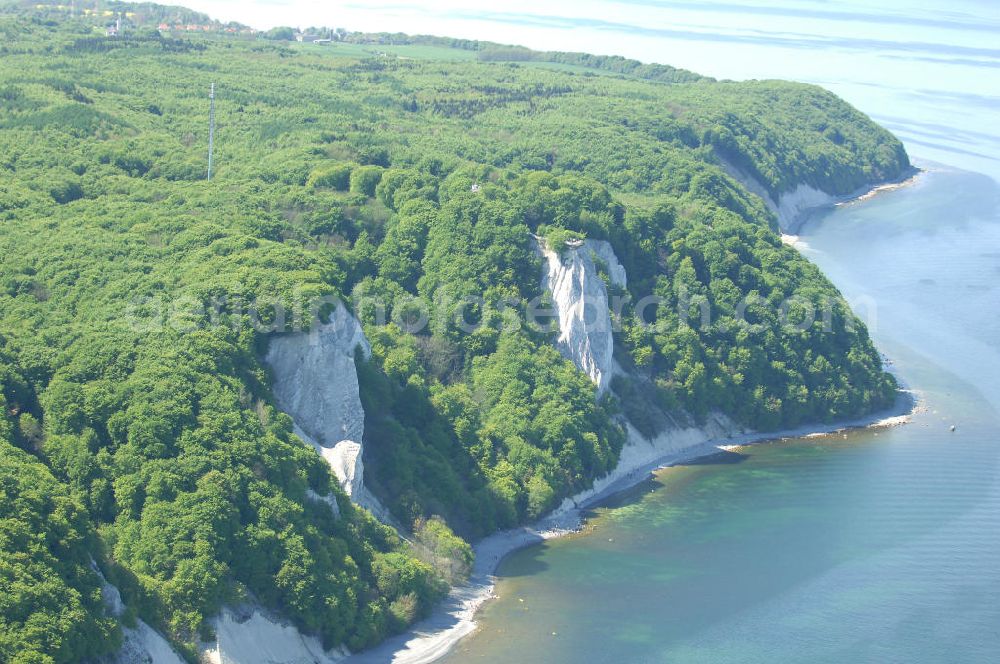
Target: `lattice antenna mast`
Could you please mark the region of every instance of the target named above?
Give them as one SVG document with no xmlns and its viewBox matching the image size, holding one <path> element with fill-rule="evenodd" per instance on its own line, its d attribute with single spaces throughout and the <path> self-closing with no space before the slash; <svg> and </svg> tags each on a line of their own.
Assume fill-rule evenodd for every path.
<svg viewBox="0 0 1000 664">
<path fill-rule="evenodd" d="M 215 105 L 214 82 L 212 82 L 210 90 L 210 107 L 209 130 L 208 155 L 207 181 L 211 180 L 213 160 L 214 137 L 215 125 Z"/>
</svg>

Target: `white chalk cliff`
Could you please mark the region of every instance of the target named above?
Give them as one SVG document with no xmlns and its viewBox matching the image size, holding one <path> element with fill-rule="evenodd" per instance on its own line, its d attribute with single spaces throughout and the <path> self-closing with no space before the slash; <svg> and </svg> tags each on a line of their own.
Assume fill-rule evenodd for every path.
<svg viewBox="0 0 1000 664">
<path fill-rule="evenodd" d="M 219 617 L 212 622 L 216 638 L 202 647 L 202 660 L 210 664 L 334 664 L 350 654 L 345 650 L 325 651 L 317 637 L 303 635 L 288 621 L 267 615 L 263 610 L 255 607 L 245 607 L 238 609 L 224 608 Z"/>
<path fill-rule="evenodd" d="M 354 354 L 359 348 L 366 358 L 372 353 L 358 320 L 340 303 L 328 322 L 308 332 L 280 336 L 272 340 L 265 358 L 274 375 L 273 390 L 278 406 L 293 419 L 295 433 L 327 461 L 344 490 L 355 503 L 368 508 L 385 521 L 388 513 L 365 488 L 362 449 L 365 415 L 360 397 Z M 304 635 L 290 622 L 258 606 L 251 604 L 240 607 L 227 607 L 211 622 L 216 638 L 201 645 L 202 660 L 211 664 L 333 664 L 349 654 L 345 649 L 325 651 L 317 637 Z M 326 503 L 335 514 L 341 513 L 333 494 L 323 496 L 309 490 L 308 499 Z"/>
<path fill-rule="evenodd" d="M 611 285 L 626 287 L 626 274 L 608 241 L 588 240 L 561 248 L 561 252 L 548 247 L 543 239 L 536 238 L 538 250 L 547 263 L 542 276 L 542 287 L 550 292 L 559 318 L 559 336 L 556 343 L 558 349 L 594 382 L 600 393 L 607 389 L 614 371 L 613 348 L 613 332 L 607 288 L 598 271 L 598 261 L 605 266 Z"/>
<path fill-rule="evenodd" d="M 539 250 L 546 260 L 542 278 L 543 287 L 550 291 L 559 316 L 560 334 L 556 342 L 558 349 L 596 384 L 600 392 L 606 390 L 614 373 L 619 370 L 613 359 L 613 342 L 611 314 L 606 286 L 598 273 L 597 260 L 605 265 L 611 284 L 625 288 L 628 275 L 607 241 L 588 240 L 566 247 L 562 256 L 547 247 L 542 238 L 536 238 Z M 566 500 L 555 513 L 559 513 L 602 493 L 634 472 L 662 458 L 705 443 L 734 435 L 738 428 L 725 416 L 715 412 L 704 425 L 684 427 L 674 424 L 651 439 L 644 437 L 631 424 L 626 423 L 627 439 L 615 469 L 594 481 L 592 488 Z"/>
<path fill-rule="evenodd" d="M 134 627 L 123 627 L 123 645 L 115 654 L 96 660 L 100 664 L 185 664 L 184 660 L 176 652 L 165 638 L 141 619 L 137 619 Z M 117 618 L 122 616 L 126 607 L 117 588 L 109 583 L 93 561 L 91 565 L 102 581 L 102 601 L 108 614 Z"/>
<path fill-rule="evenodd" d="M 805 184 L 800 184 L 793 190 L 780 194 L 776 200 L 758 180 L 733 164 L 721 158 L 720 162 L 726 172 L 752 193 L 758 195 L 776 216 L 782 233 L 796 233 L 801 223 L 803 214 L 809 210 L 830 206 L 840 201 L 844 198 L 835 196 Z"/>
<path fill-rule="evenodd" d="M 383 516 L 387 513 L 363 486 L 362 446 L 364 418 L 354 357 L 358 348 L 369 358 L 371 350 L 357 319 L 340 304 L 328 323 L 309 332 L 278 337 L 272 340 L 266 358 L 274 373 L 273 390 L 279 407 L 293 418 L 295 432 L 327 460 L 345 492 L 355 501 Z M 201 659 L 211 664 L 333 664 L 349 654 L 344 650 L 325 651 L 317 637 L 302 635 L 291 622 L 274 616 L 259 606 L 247 605 L 239 608 L 226 607 L 211 623 L 216 638 L 201 644 Z M 106 664 L 185 664 L 165 639 L 140 620 L 135 628 L 126 628 L 124 647 Z M 117 589 L 105 583 L 103 593 L 110 612 L 120 616 L 123 605 Z M 321 496 L 310 490 L 309 499 L 328 504 L 333 512 L 340 515 L 334 495 Z"/>
<path fill-rule="evenodd" d="M 357 319 L 340 303 L 328 323 L 308 332 L 277 337 L 271 341 L 266 360 L 273 370 L 274 378 L 273 391 L 279 407 L 294 419 L 296 433 L 315 448 L 327 461 L 347 494 L 355 498 L 363 492 L 362 442 L 364 427 L 364 413 L 360 399 L 358 379 L 354 359 L 356 350 L 360 348 L 367 358 L 372 351 Z"/>
<path fill-rule="evenodd" d="M 344 648 L 326 651 L 317 637 L 302 635 L 290 621 L 275 616 L 259 606 L 245 605 L 238 608 L 225 607 L 211 623 L 215 636 L 211 641 L 202 643 L 200 660 L 207 664 L 335 664 L 351 654 Z M 187 664 L 164 637 L 141 619 L 137 619 L 135 627 L 123 627 L 123 646 L 114 654 L 97 660 L 91 664 Z M 102 580 L 102 598 L 108 614 L 121 618 L 126 607 L 117 588 L 108 583 L 97 567 L 92 565 Z"/>
<path fill-rule="evenodd" d="M 712 412 L 704 424 L 685 426 L 672 425 L 656 434 L 653 438 L 647 438 L 630 423 L 625 423 L 626 439 L 615 468 L 607 474 L 594 480 L 592 487 L 564 500 L 554 512 L 554 516 L 590 503 L 601 496 L 605 495 L 616 486 L 627 486 L 631 484 L 629 478 L 638 473 L 647 473 L 654 467 L 670 457 L 679 457 L 697 448 L 704 448 L 706 454 L 716 451 L 716 445 L 725 442 L 737 442 L 737 436 L 748 435 L 729 418 L 721 413 Z"/>
</svg>

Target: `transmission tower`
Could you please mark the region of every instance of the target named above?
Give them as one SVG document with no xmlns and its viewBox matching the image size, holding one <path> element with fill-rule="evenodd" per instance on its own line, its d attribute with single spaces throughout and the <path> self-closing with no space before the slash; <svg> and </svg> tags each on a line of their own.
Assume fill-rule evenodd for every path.
<svg viewBox="0 0 1000 664">
<path fill-rule="evenodd" d="M 211 85 L 209 98 L 210 98 L 209 138 L 208 145 L 208 160 L 207 181 L 211 180 L 213 160 L 214 135 L 215 125 L 215 105 L 214 82 Z"/>
</svg>

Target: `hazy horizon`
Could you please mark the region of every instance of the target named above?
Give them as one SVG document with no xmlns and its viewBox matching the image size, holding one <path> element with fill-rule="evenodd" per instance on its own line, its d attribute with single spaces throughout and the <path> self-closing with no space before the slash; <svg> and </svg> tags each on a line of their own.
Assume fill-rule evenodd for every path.
<svg viewBox="0 0 1000 664">
<path fill-rule="evenodd" d="M 319 5 L 298 0 L 245 2 L 230 0 L 189 0 L 183 4 L 223 21 L 236 20 L 263 30 L 278 25 L 340 27 L 354 31 L 426 34 L 516 44 L 538 49 L 576 51 L 614 55 L 667 64 L 725 79 L 778 78 L 819 84 L 835 92 L 898 134 L 914 156 L 982 172 L 1000 181 L 1000 93 L 1000 69 L 1000 53 L 995 36 L 1000 33 L 1000 6 L 983 0 L 920 2 L 891 0 L 874 9 L 861 2 L 805 2 L 661 0 L 560 0 L 543 4 L 514 0 L 500 7 L 480 1 L 445 0 L 426 4 L 406 0 L 370 5 L 353 2 Z"/>
</svg>

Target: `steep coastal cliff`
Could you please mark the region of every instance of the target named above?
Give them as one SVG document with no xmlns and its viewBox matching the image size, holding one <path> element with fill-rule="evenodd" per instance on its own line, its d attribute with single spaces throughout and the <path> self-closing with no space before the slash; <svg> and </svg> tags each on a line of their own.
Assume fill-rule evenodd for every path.
<svg viewBox="0 0 1000 664">
<path fill-rule="evenodd" d="M 536 238 L 538 250 L 544 259 L 542 284 L 550 293 L 559 319 L 559 334 L 556 341 L 556 348 L 596 385 L 598 398 L 608 389 L 614 373 L 624 373 L 613 360 L 614 326 L 604 274 L 611 285 L 624 289 L 627 284 L 627 273 L 608 241 L 594 240 L 571 241 L 557 251 L 547 246 L 543 238 Z M 624 421 L 627 437 L 614 469 L 595 479 L 591 488 L 563 501 L 555 513 L 561 513 L 600 494 L 635 471 L 671 454 L 730 436 L 741 429 L 721 413 L 714 413 L 703 425 L 680 426 L 673 423 L 651 437 L 644 436 L 630 423 Z"/>
<path fill-rule="evenodd" d="M 359 349 L 366 356 L 371 355 L 370 347 L 358 322 L 340 303 L 328 322 L 309 332 L 277 337 L 271 341 L 266 359 L 274 374 L 273 391 L 279 407 L 293 418 L 299 435 L 314 447 L 329 464 L 348 496 L 360 495 L 363 485 L 363 466 L 361 448 L 364 429 L 364 411 L 360 400 L 354 353 Z"/>
<path fill-rule="evenodd" d="M 127 643 L 146 640 L 150 653 L 168 643 L 179 656 L 247 659 L 244 642 L 273 658 L 334 657 L 372 647 L 426 616 L 454 576 L 438 560 L 463 560 L 468 543 L 536 520 L 603 490 L 643 463 L 734 427 L 763 430 L 864 415 L 883 406 L 895 388 L 863 328 L 820 273 L 776 238 L 766 206 L 724 173 L 714 155 L 724 154 L 757 180 L 787 230 L 798 212 L 869 182 L 896 176 L 907 161 L 899 141 L 841 100 L 814 87 L 765 81 L 715 82 L 665 67 L 580 55 L 569 69 L 470 59 L 467 41 L 414 48 L 412 60 L 351 49 L 219 35 L 103 37 L 102 19 L 38 5 L 11 5 L 1 18 L 8 37 L 0 78 L 0 249 L 0 448 L 12 469 L 29 463 L 45 473 L 3 499 L 12 537 L 0 552 L 0 565 L 11 571 L 9 638 L 0 639 L 0 660 L 22 654 L 63 663 L 67 652 L 106 657 L 124 628 Z M 382 302 L 389 324 L 359 304 L 365 332 L 345 307 L 308 334 L 287 334 L 277 314 L 348 293 Z M 192 83 L 216 86 L 224 138 L 210 182 L 197 135 L 205 110 L 192 103 Z M 782 328 L 782 309 L 753 306 L 754 333 L 740 321 L 741 301 L 752 296 L 772 304 L 831 302 L 828 327 Z M 552 336 L 516 323 L 516 313 L 548 291 L 560 329 Z M 97 576 L 78 573 L 89 558 L 98 561 L 131 610 L 120 616 L 99 602 Z M 647 310 L 656 328 L 638 323 L 630 305 L 652 294 L 664 304 Z M 415 523 L 432 524 L 432 546 L 400 537 Z M 596 238 L 565 246 L 539 247 L 530 235 Z M 711 326 L 689 325 L 689 314 L 703 304 L 713 311 Z M 41 574 L 53 591 L 43 606 L 29 590 Z M 409 329 L 423 309 L 431 314 L 423 329 Z"/>
<path fill-rule="evenodd" d="M 365 413 L 360 398 L 354 353 L 370 356 L 371 349 L 358 320 L 340 303 L 327 322 L 308 332 L 280 336 L 272 340 L 265 359 L 274 374 L 273 390 L 278 406 L 293 418 L 295 433 L 328 463 L 345 493 L 355 502 L 379 516 L 388 514 L 365 488 L 362 452 Z M 347 649 L 327 650 L 316 636 L 303 635 L 293 623 L 251 602 L 239 607 L 226 607 L 212 621 L 214 639 L 201 645 L 202 658 L 210 664 L 240 664 L 263 661 L 279 664 L 333 664 L 348 654 Z M 327 504 L 339 516 L 339 509 L 333 496 L 323 496 L 310 492 L 309 499 Z"/>
<path fill-rule="evenodd" d="M 858 198 L 873 190 L 878 190 L 912 176 L 917 170 L 909 167 L 899 176 L 886 181 L 875 181 L 869 182 L 847 195 L 837 195 L 826 192 L 804 183 L 799 183 L 792 189 L 779 194 L 775 197 L 759 180 L 720 156 L 719 161 L 726 172 L 750 192 L 760 197 L 768 208 L 777 217 L 779 229 L 783 234 L 793 235 L 798 232 L 809 211 Z"/>
<path fill-rule="evenodd" d="M 558 312 L 559 328 L 557 348 L 595 383 L 599 394 L 607 390 L 615 368 L 613 356 L 614 345 L 612 319 L 607 287 L 601 276 L 601 269 L 605 270 L 609 283 L 620 288 L 626 288 L 626 273 L 608 242 L 588 239 L 565 247 L 549 248 L 543 239 L 537 237 L 538 250 L 545 260 L 545 268 L 541 285 L 551 293 L 554 306 Z"/>
</svg>

